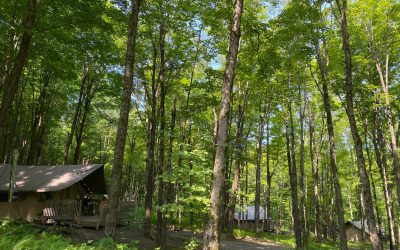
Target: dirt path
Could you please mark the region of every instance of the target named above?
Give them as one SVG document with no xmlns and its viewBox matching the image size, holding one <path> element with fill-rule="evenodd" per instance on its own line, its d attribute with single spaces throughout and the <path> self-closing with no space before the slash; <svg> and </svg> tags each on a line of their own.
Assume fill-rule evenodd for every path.
<svg viewBox="0 0 400 250">
<path fill-rule="evenodd" d="M 289 249 L 271 241 L 267 241 L 255 239 L 249 237 L 245 237 L 245 238 L 233 240 L 227 240 L 225 239 L 221 240 L 221 249 L 226 250 L 254 250 L 258 249 L 263 250 L 278 250 Z M 178 238 L 183 239 L 187 239 L 183 241 L 185 242 L 189 241 L 193 237 L 193 233 L 189 231 L 181 231 L 177 232 L 170 232 L 169 237 L 171 239 L 176 239 Z M 199 234 L 195 237 L 201 242 L 202 239 Z"/>
<path fill-rule="evenodd" d="M 245 239 L 229 240 L 230 241 L 226 240 L 221 241 L 221 249 L 226 249 L 226 250 L 230 249 L 245 250 L 254 250 L 258 249 L 263 250 L 279 250 L 288 249 L 273 242 L 265 241 L 258 240 L 249 238 L 243 238 Z"/>
<path fill-rule="evenodd" d="M 246 237 L 246 238 L 234 240 L 221 240 L 221 249 L 226 250 L 258 250 L 256 249 L 265 250 L 279 250 L 288 249 L 270 241 L 262 241 Z M 140 249 L 153 250 L 156 246 L 155 241 L 143 237 L 143 231 L 140 229 L 135 229 L 127 227 L 119 227 L 117 230 L 117 241 L 123 243 L 129 243 L 133 240 L 138 241 L 138 248 Z M 167 249 L 174 250 L 183 250 L 185 245 L 194 237 L 201 242 L 201 235 L 195 235 L 190 231 L 170 231 L 168 234 Z M 95 231 L 97 230 L 86 228 L 78 228 L 70 230 L 68 229 L 63 233 L 79 242 L 85 242 L 89 243 L 93 241 L 97 241 L 105 236 L 102 230 Z"/>
</svg>

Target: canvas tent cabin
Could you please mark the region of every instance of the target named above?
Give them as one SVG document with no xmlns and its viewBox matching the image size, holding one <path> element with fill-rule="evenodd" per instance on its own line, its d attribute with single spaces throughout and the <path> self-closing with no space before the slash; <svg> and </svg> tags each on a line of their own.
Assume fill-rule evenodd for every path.
<svg viewBox="0 0 400 250">
<path fill-rule="evenodd" d="M 63 213 L 68 214 L 74 212 L 80 215 L 84 208 L 85 204 L 85 196 L 96 194 L 106 194 L 104 174 L 104 167 L 100 164 L 93 164 L 91 165 L 62 165 L 40 166 L 15 166 L 12 182 L 13 186 L 14 199 L 12 203 L 7 202 L 10 180 L 12 169 L 11 165 L 0 165 L 0 218 L 8 217 L 24 219 L 31 222 L 36 219 L 41 218 L 46 214 L 50 216 Z M 76 211 L 70 211 L 72 206 Z"/>
<path fill-rule="evenodd" d="M 255 223 L 255 206 L 248 206 L 243 209 L 239 210 L 236 210 L 234 214 L 234 219 L 237 223 L 239 226 L 247 228 L 252 227 Z M 283 221 L 272 220 L 271 218 L 265 218 L 264 208 L 260 206 L 259 211 L 259 215 L 260 223 L 263 224 L 264 220 L 268 220 L 269 222 L 269 231 L 271 232 L 275 232 L 282 231 Z M 268 228 L 264 228 L 265 231 Z"/>
<path fill-rule="evenodd" d="M 253 223 L 255 220 L 255 206 L 247 206 L 244 210 L 240 211 L 235 211 L 234 215 L 234 219 L 237 221 L 245 221 Z M 259 218 L 261 221 L 265 219 L 265 217 L 264 208 L 260 206 L 259 209 Z"/>
<path fill-rule="evenodd" d="M 361 221 L 349 221 L 345 223 L 345 230 L 347 238 L 347 240 L 354 241 L 361 241 L 363 232 L 362 229 L 362 225 Z M 365 240 L 368 241 L 370 236 L 368 226 L 366 222 L 364 224 L 364 230 Z"/>
</svg>

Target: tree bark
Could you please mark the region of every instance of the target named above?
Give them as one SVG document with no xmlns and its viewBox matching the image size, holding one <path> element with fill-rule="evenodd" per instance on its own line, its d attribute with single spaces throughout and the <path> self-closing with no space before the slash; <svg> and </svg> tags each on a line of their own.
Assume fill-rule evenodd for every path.
<svg viewBox="0 0 400 250">
<path fill-rule="evenodd" d="M 144 236 L 150 239 L 152 238 L 151 233 L 151 224 L 150 217 L 151 219 L 152 202 L 154 186 L 154 170 L 155 142 L 156 138 L 155 138 L 157 126 L 156 116 L 157 108 L 157 88 L 158 88 L 155 77 L 156 71 L 157 55 L 157 51 L 156 46 L 153 41 L 153 55 L 152 78 L 152 87 L 151 110 L 151 115 L 149 121 L 147 140 L 147 147 L 146 170 L 146 185 L 145 208 L 145 215 Z"/>
<path fill-rule="evenodd" d="M 219 227 L 221 216 L 221 200 L 224 182 L 224 178 L 225 154 L 227 131 L 228 115 L 230 106 L 231 92 L 233 83 L 234 73 L 237 61 L 237 56 L 239 47 L 241 18 L 243 10 L 243 0 L 235 0 L 232 23 L 229 39 L 229 49 L 227 57 L 227 61 L 223 79 L 221 106 L 218 122 L 218 128 L 216 150 L 213 173 L 213 181 L 211 195 L 211 202 L 208 216 L 208 220 L 204 228 L 204 235 L 203 250 L 215 250 L 219 249 L 219 243 L 220 237 Z"/>
<path fill-rule="evenodd" d="M 45 115 L 46 111 L 46 104 L 48 92 L 48 87 L 50 80 L 50 75 L 47 71 L 43 77 L 42 82 L 43 86 L 41 86 L 40 92 L 38 100 L 39 102 L 38 106 L 35 111 L 34 119 L 31 132 L 31 140 L 28 155 L 26 162 L 27 165 L 37 165 L 38 161 L 41 143 L 43 140 L 44 135 L 44 131 L 46 127 Z"/>
<path fill-rule="evenodd" d="M 390 97 L 389 88 L 389 56 L 388 51 L 385 58 L 385 73 L 383 72 L 382 67 L 377 55 L 374 52 L 374 56 L 376 61 L 376 68 L 378 72 L 384 96 L 384 107 L 386 112 L 387 122 L 390 138 L 390 145 L 393 161 L 392 166 L 393 164 L 393 171 L 397 188 L 396 190 L 397 200 L 400 207 L 400 172 L 398 151 L 397 138 L 395 131 L 394 124 L 393 114 Z"/>
<path fill-rule="evenodd" d="M 301 229 L 301 225 L 299 220 L 298 207 L 297 179 L 297 173 L 295 161 L 294 139 L 293 124 L 292 117 L 291 100 L 287 100 L 287 116 L 285 120 L 286 130 L 285 128 L 286 145 L 289 177 L 291 197 L 291 209 L 293 221 L 293 228 L 295 235 L 296 249 L 300 249 L 303 247 L 302 240 Z M 291 80 L 289 75 L 289 92 L 290 90 L 290 84 Z"/>
<path fill-rule="evenodd" d="M 140 0 L 131 0 L 131 15 L 129 21 L 129 30 L 128 35 L 126 56 L 125 60 L 124 79 L 123 89 L 121 99 L 120 113 L 118 123 L 118 127 L 114 151 L 114 157 L 109 190 L 109 201 L 106 218 L 105 227 L 105 234 L 114 238 L 116 231 L 116 223 L 119 200 L 120 192 L 120 185 L 123 165 L 124 153 L 128 125 L 128 121 L 130 109 L 132 88 L 133 88 L 133 71 L 135 56 L 136 35 L 137 35 L 138 20 L 140 4 Z"/>
<path fill-rule="evenodd" d="M 37 9 L 37 0 L 28 0 L 27 13 L 23 25 L 23 33 L 16 58 L 13 65 L 9 72 L 4 81 L 2 99 L 0 107 L 0 138 L 4 138 L 0 144 L 0 163 L 4 162 L 7 149 L 12 143 L 7 140 L 9 138 L 8 133 L 8 124 L 9 124 L 8 120 L 10 116 L 11 108 L 18 90 L 19 80 L 22 74 L 25 65 L 27 60 L 29 48 L 31 43 L 32 33 L 33 28 L 35 24 L 36 15 Z"/>
<path fill-rule="evenodd" d="M 166 170 L 169 176 L 172 177 L 172 157 L 173 147 L 175 124 L 177 111 L 176 108 L 176 104 L 177 100 L 176 95 L 174 99 L 173 108 L 171 114 L 171 121 L 170 128 L 169 141 L 168 152 Z M 173 201 L 174 184 L 170 181 L 167 186 L 166 201 L 168 203 L 172 203 Z"/>
<path fill-rule="evenodd" d="M 306 93 L 305 89 L 301 90 L 301 85 L 300 81 L 298 85 L 299 97 L 299 106 L 300 112 L 299 110 L 300 118 L 300 151 L 299 174 L 299 178 L 300 200 L 300 217 L 302 234 L 302 238 L 303 248 L 307 248 L 307 237 L 308 231 L 307 233 L 306 217 L 305 196 L 304 177 L 305 179 L 304 168 L 305 155 L 304 136 L 304 122 L 305 112 L 306 100 L 305 102 Z M 303 90 L 304 94 L 301 94 Z M 302 103 L 303 101 L 303 107 Z"/>
<path fill-rule="evenodd" d="M 5 78 L 9 73 L 13 60 L 15 56 L 16 49 L 18 45 L 18 37 L 16 33 L 16 29 L 15 28 L 17 20 L 16 15 L 18 7 L 17 5 L 18 1 L 14 0 L 13 3 L 13 8 L 11 16 L 10 27 L 11 27 L 9 31 L 8 32 L 8 42 L 4 52 L 4 56 L 0 61 L 1 62 L 0 67 L 0 95 L 2 91 Z"/>
<path fill-rule="evenodd" d="M 327 128 L 328 132 L 329 144 L 329 150 L 330 162 L 331 170 L 333 178 L 335 193 L 335 198 L 336 210 L 338 218 L 338 231 L 340 243 L 340 250 L 348 250 L 345 228 L 344 213 L 343 202 L 340 184 L 336 158 L 336 148 L 333 122 L 329 91 L 328 86 L 327 79 L 328 75 L 327 60 L 328 62 L 327 54 L 327 50 L 326 45 L 324 40 L 323 44 L 322 53 L 318 48 L 317 59 L 319 68 L 321 75 L 322 93 L 324 108 L 326 115 Z"/>
<path fill-rule="evenodd" d="M 157 211 L 157 245 L 162 249 L 166 249 L 166 231 L 164 219 L 164 214 L 161 209 L 164 204 L 164 181 L 162 176 L 164 171 L 165 141 L 165 100 L 166 92 L 164 71 L 165 67 L 165 39 L 166 33 L 165 20 L 164 13 L 162 13 L 162 18 L 160 26 L 160 66 L 158 79 L 160 86 L 160 122 L 159 145 L 159 150 L 158 169 L 157 173 L 158 177 L 158 204 L 159 208 Z"/>
<path fill-rule="evenodd" d="M 309 137 L 310 143 L 309 141 L 310 161 L 312 170 L 313 180 L 313 194 L 314 216 L 314 232 L 316 239 L 317 243 L 321 240 L 320 223 L 320 211 L 319 196 L 318 185 L 319 181 L 318 166 L 315 161 L 314 146 L 314 116 L 311 109 L 310 104 L 308 106 L 308 117 L 309 133 Z"/>
<path fill-rule="evenodd" d="M 233 239 L 234 237 L 233 231 L 234 225 L 234 217 L 237 191 L 239 190 L 240 186 L 240 182 L 241 168 L 243 164 L 243 151 L 244 147 L 243 129 L 244 125 L 245 113 L 247 105 L 247 92 L 248 84 L 246 84 L 243 97 L 243 102 L 241 102 L 242 91 L 239 86 L 238 111 L 236 139 L 236 150 L 237 154 L 236 158 L 234 174 L 233 180 L 230 191 L 228 204 L 227 209 L 228 209 L 227 236 L 228 238 Z"/>
<path fill-rule="evenodd" d="M 259 219 L 260 215 L 259 210 L 260 212 L 260 205 L 261 183 L 261 172 L 262 150 L 262 144 L 264 137 L 265 115 L 265 105 L 264 100 L 260 100 L 260 105 L 259 124 L 257 140 L 258 144 L 257 147 L 257 155 L 256 176 L 255 197 L 255 210 L 254 208 L 255 224 L 256 236 L 259 237 L 260 233 Z"/>
<path fill-rule="evenodd" d="M 372 189 L 373 201 L 375 201 L 375 211 L 377 218 L 378 232 L 380 237 L 384 236 L 383 235 L 382 230 L 383 227 L 379 209 L 376 188 L 374 180 L 372 173 L 372 163 L 373 165 L 372 157 L 370 151 L 370 145 L 369 147 L 367 132 L 368 134 L 368 120 L 366 119 L 364 124 L 365 126 L 365 147 L 367 155 L 369 170 L 371 181 Z M 381 243 L 383 244 L 383 240 Z M 383 248 L 383 245 L 381 247 Z"/>
<path fill-rule="evenodd" d="M 385 151 L 386 145 L 382 130 L 380 124 L 380 122 L 376 114 L 377 110 L 375 109 L 373 116 L 374 131 L 372 133 L 372 141 L 374 149 L 376 160 L 377 165 L 378 165 L 381 178 L 384 196 L 385 203 L 385 207 L 389 232 L 390 249 L 397 249 L 396 235 L 394 214 L 392 196 L 392 191 L 389 182 L 387 171 L 388 167 L 387 162 Z"/>
<path fill-rule="evenodd" d="M 270 127 L 270 116 L 268 113 L 266 120 L 266 150 L 266 166 L 267 178 L 266 176 L 267 182 L 267 188 L 265 194 L 264 218 L 264 231 L 270 232 L 271 220 L 270 222 L 271 214 L 271 204 L 270 204 L 272 177 L 273 175 L 270 170 L 270 132 L 271 134 Z M 277 159 L 279 156 L 279 154 L 277 154 Z"/>
<path fill-rule="evenodd" d="M 81 82 L 80 90 L 77 104 L 76 105 L 75 111 L 71 126 L 71 129 L 67 136 L 66 144 L 64 152 L 64 160 L 63 164 L 65 165 L 68 163 L 69 153 L 69 152 L 75 132 L 79 117 L 80 117 L 81 109 L 84 97 L 85 92 L 86 84 L 88 80 L 87 74 L 87 68 L 88 67 L 84 66 L 84 71 L 83 76 Z"/>
<path fill-rule="evenodd" d="M 345 70 L 346 78 L 345 82 L 346 100 L 346 111 L 350 126 L 352 136 L 356 150 L 359 175 L 361 180 L 364 199 L 364 204 L 366 212 L 368 226 L 370 231 L 370 240 L 374 249 L 381 249 L 381 242 L 376 225 L 375 216 L 372 203 L 372 198 L 368 173 L 367 173 L 365 165 L 365 159 L 363 153 L 363 144 L 359 134 L 354 113 L 353 90 L 352 67 L 350 46 L 348 29 L 347 26 L 347 0 L 335 0 L 340 14 L 340 19 L 343 49 L 345 58 Z"/>
<path fill-rule="evenodd" d="M 85 126 L 88 114 L 90 110 L 90 107 L 94 93 L 93 86 L 93 79 L 88 79 L 88 83 L 86 86 L 85 95 L 84 100 L 85 98 L 85 103 L 82 115 L 78 124 L 78 129 L 75 136 L 76 144 L 74 153 L 73 162 L 74 165 L 78 164 L 80 153 L 80 148 L 82 144 L 83 140 L 83 133 Z"/>
</svg>

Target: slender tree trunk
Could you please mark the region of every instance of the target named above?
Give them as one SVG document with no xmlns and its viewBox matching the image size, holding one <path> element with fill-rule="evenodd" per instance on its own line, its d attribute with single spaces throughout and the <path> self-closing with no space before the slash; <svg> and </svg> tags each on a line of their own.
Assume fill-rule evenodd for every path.
<svg viewBox="0 0 400 250">
<path fill-rule="evenodd" d="M 320 222 L 320 213 L 319 194 L 318 187 L 319 179 L 318 170 L 318 166 L 315 161 L 314 146 L 314 116 L 311 109 L 310 104 L 308 106 L 308 115 L 309 135 L 309 139 L 310 161 L 312 170 L 313 180 L 313 194 L 314 216 L 314 232 L 316 239 L 317 242 L 321 241 Z"/>
<path fill-rule="evenodd" d="M 269 114 L 267 115 L 266 128 L 266 157 L 267 187 L 265 194 L 265 198 L 264 217 L 264 231 L 270 232 L 271 228 L 271 220 L 270 222 L 271 214 L 271 206 L 270 202 L 271 192 L 271 188 L 272 174 L 270 170 L 270 120 L 270 116 Z M 277 158 L 280 157 L 278 153 Z"/>
<path fill-rule="evenodd" d="M 376 160 L 377 165 L 378 165 L 381 178 L 384 196 L 387 219 L 389 234 L 390 249 L 397 249 L 396 235 L 395 230 L 395 219 L 393 207 L 392 195 L 392 191 L 389 185 L 389 181 L 387 173 L 387 169 L 388 169 L 386 156 L 385 151 L 386 145 L 382 130 L 380 124 L 377 118 L 376 113 L 373 115 L 374 119 L 374 131 L 372 134 L 372 143 L 373 143 Z"/>
<path fill-rule="evenodd" d="M 375 212 L 377 217 L 378 231 L 380 237 L 382 237 L 383 236 L 382 231 L 382 222 L 379 209 L 377 195 L 376 188 L 372 173 L 372 163 L 373 165 L 372 157 L 370 153 L 370 145 L 369 147 L 367 132 L 368 134 L 368 128 L 367 124 L 368 122 L 366 119 L 364 124 L 365 126 L 365 147 L 367 155 L 369 170 L 370 175 L 371 179 L 372 190 L 374 205 L 375 203 Z M 381 244 L 383 244 L 383 240 L 382 242 L 381 240 Z M 381 246 L 383 249 L 383 245 Z"/>
<path fill-rule="evenodd" d="M 204 228 L 204 235 L 203 250 L 215 250 L 219 249 L 219 243 L 220 237 L 219 227 L 221 216 L 221 200 L 224 182 L 224 167 L 226 163 L 225 160 L 225 146 L 227 134 L 228 116 L 230 105 L 231 93 L 239 46 L 240 34 L 240 25 L 243 8 L 243 0 L 235 0 L 232 23 L 230 32 L 229 49 L 227 57 L 227 62 L 224 74 L 220 113 L 218 121 L 218 126 L 217 141 L 213 175 L 213 181 L 211 195 L 211 202 L 208 216 L 208 220 Z"/>
<path fill-rule="evenodd" d="M 325 182 L 326 182 L 325 174 L 326 170 L 324 172 L 324 169 L 326 168 L 322 167 L 322 172 L 321 177 L 322 175 L 321 182 L 321 204 L 322 222 L 322 230 L 324 239 L 327 240 L 328 238 L 328 226 L 327 217 L 328 219 L 326 204 L 326 198 L 325 200 L 326 194 L 326 186 Z"/>
<path fill-rule="evenodd" d="M 364 204 L 366 212 L 368 226 L 370 231 L 370 240 L 374 249 L 381 249 L 381 241 L 378 233 L 372 201 L 372 198 L 368 174 L 365 165 L 365 159 L 363 153 L 363 144 L 359 134 L 354 113 L 353 90 L 352 68 L 349 35 L 347 25 L 347 0 L 336 0 L 337 5 L 340 15 L 340 19 L 342 38 L 343 49 L 345 58 L 345 68 L 346 78 L 345 82 L 346 98 L 346 110 L 354 143 L 356 150 L 359 175 L 361 180 L 364 197 Z"/>
<path fill-rule="evenodd" d="M 260 204 L 261 182 L 261 172 L 262 150 L 262 144 L 264 137 L 265 115 L 265 105 L 264 101 L 260 100 L 260 107 L 259 124 L 257 142 L 258 140 L 257 151 L 257 155 L 256 176 L 255 197 L 255 210 L 254 208 L 255 224 L 256 236 L 259 237 L 260 233 L 259 219 L 260 215 Z"/>
<path fill-rule="evenodd" d="M 85 91 L 87 80 L 88 82 L 87 75 L 87 70 L 85 65 L 83 76 L 81 82 L 80 91 L 77 104 L 75 110 L 70 132 L 67 135 L 67 139 L 64 154 L 64 160 L 63 164 L 66 165 L 68 162 L 70 146 L 71 146 L 73 138 L 81 111 L 81 109 L 83 102 Z"/>
<path fill-rule="evenodd" d="M 78 129 L 75 137 L 76 143 L 74 154 L 73 163 L 74 165 L 78 164 L 80 154 L 80 150 L 83 140 L 83 133 L 85 126 L 90 107 L 94 93 L 93 92 L 93 80 L 88 79 L 88 83 L 86 87 L 85 96 L 85 103 L 81 119 L 80 118 Z"/>
<path fill-rule="evenodd" d="M 144 236 L 150 239 L 152 238 L 151 233 L 151 224 L 150 217 L 151 219 L 152 202 L 154 186 L 154 167 L 155 147 L 157 123 L 156 119 L 157 105 L 157 85 L 155 77 L 156 71 L 157 51 L 155 43 L 153 41 L 153 55 L 152 78 L 152 87 L 151 110 L 151 116 L 149 120 L 148 133 L 147 147 L 146 170 L 146 185 L 145 208 L 145 215 Z"/>
<path fill-rule="evenodd" d="M 43 84 L 41 88 L 38 100 L 39 104 L 35 111 L 35 115 L 31 132 L 31 140 L 27 159 L 25 164 L 32 165 L 37 164 L 39 155 L 38 154 L 40 143 L 43 139 L 44 133 L 41 132 L 45 126 L 45 113 L 48 87 L 50 80 L 50 73 L 45 73 L 43 77 L 42 84 Z"/>
<path fill-rule="evenodd" d="M 17 5 L 18 1 L 14 0 L 13 3 L 13 8 L 11 16 L 10 27 L 8 34 L 9 39 L 3 55 L 4 55 L 4 58 L 1 58 L 0 71 L 0 94 L 1 94 L 3 87 L 5 76 L 7 76 L 12 65 L 13 60 L 15 56 L 15 52 L 18 44 L 18 37 L 16 33 L 16 29 L 15 29 L 17 18 L 16 19 L 17 8 L 18 10 Z"/>
<path fill-rule="evenodd" d="M 106 218 L 105 227 L 105 234 L 114 238 L 116 231 L 116 223 L 120 192 L 120 187 L 124 155 L 124 150 L 128 126 L 129 111 L 130 111 L 131 96 L 133 84 L 133 71 L 135 56 L 136 35 L 137 33 L 139 9 L 140 5 L 140 0 L 131 0 L 131 16 L 129 20 L 129 29 L 125 62 L 124 81 L 123 89 L 121 99 L 120 113 L 118 123 L 118 127 L 114 151 L 114 157 L 109 190 L 109 201 Z"/>
<path fill-rule="evenodd" d="M 191 92 L 194 79 L 194 75 L 197 64 L 199 54 L 200 50 L 201 38 L 201 34 L 202 28 L 200 28 L 199 31 L 197 41 L 196 51 L 194 59 L 192 64 L 192 68 L 190 78 L 189 88 L 187 93 L 186 104 L 186 111 L 185 115 L 184 124 L 186 125 L 190 111 L 189 103 L 190 97 Z M 188 135 L 188 150 L 190 153 L 192 149 L 191 134 L 192 123 L 189 124 Z M 192 226 L 194 222 L 194 217 L 193 204 L 190 204 L 190 210 L 189 221 Z M 189 181 L 190 189 L 192 189 L 193 183 L 194 182 L 193 178 L 193 174 L 190 174 L 189 179 L 190 177 Z M 192 173 L 193 165 L 192 159 L 190 156 L 189 161 L 190 173 Z M 183 139 L 182 137 L 182 142 L 184 142 L 185 132 L 186 131 L 182 131 Z M 182 149 L 181 152 L 183 149 L 183 145 L 181 144 Z"/>
<path fill-rule="evenodd" d="M 158 204 L 159 208 L 157 211 L 157 245 L 162 249 L 166 249 L 166 231 L 164 214 L 161 209 L 164 204 L 164 181 L 162 176 L 164 171 L 164 158 L 165 152 L 164 148 L 165 134 L 165 100 L 166 92 L 164 71 L 165 67 L 165 41 L 166 31 L 164 14 L 162 13 L 163 16 L 161 21 L 160 30 L 160 68 L 159 72 L 160 94 L 160 125 L 159 148 L 158 175 Z"/>
<path fill-rule="evenodd" d="M 301 249 L 303 247 L 302 240 L 301 231 L 301 227 L 298 214 L 298 204 L 297 181 L 297 175 L 296 164 L 294 163 L 295 159 L 294 150 L 294 132 L 292 131 L 293 127 L 292 116 L 291 101 L 289 100 L 287 102 L 288 107 L 287 112 L 287 116 L 285 121 L 286 131 L 285 129 L 286 143 L 287 157 L 288 163 L 290 188 L 291 196 L 291 207 L 293 222 L 293 229 L 295 234 L 296 246 L 297 249 Z M 289 75 L 289 87 L 291 80 Z M 290 92 L 290 86 L 289 89 Z"/>
<path fill-rule="evenodd" d="M 240 179 L 241 169 L 243 162 L 243 151 L 244 147 L 243 142 L 244 138 L 243 137 L 243 132 L 245 113 L 247 105 L 247 89 L 248 85 L 246 83 L 245 92 L 243 98 L 243 105 L 240 100 L 242 95 L 241 89 L 239 87 L 238 107 L 238 111 L 236 139 L 236 147 L 237 153 L 233 180 L 230 191 L 229 195 L 229 199 L 227 209 L 228 209 L 227 236 L 228 238 L 233 239 L 234 237 L 233 231 L 234 223 L 234 217 L 236 201 L 237 192 L 240 187 Z"/>
<path fill-rule="evenodd" d="M 334 210 L 335 205 L 335 201 L 333 193 L 334 192 L 333 176 L 331 175 L 329 186 L 330 192 L 330 212 L 329 210 L 330 221 L 331 237 L 333 241 L 333 244 L 336 245 L 336 232 L 335 213 L 335 208 Z"/>
<path fill-rule="evenodd" d="M 177 111 L 176 110 L 176 104 L 177 100 L 176 95 L 174 99 L 173 108 L 171 114 L 170 134 L 169 135 L 169 144 L 168 149 L 167 164 L 166 169 L 169 176 L 171 177 L 172 175 L 172 157 L 173 147 L 175 124 Z M 166 201 L 167 203 L 171 203 L 173 202 L 173 198 L 174 186 L 173 182 L 169 182 L 168 184 L 166 197 Z"/>
<path fill-rule="evenodd" d="M 3 138 L 0 143 L 0 163 L 3 163 L 6 155 L 7 149 L 13 143 L 7 140 L 9 138 L 8 131 L 9 133 L 8 124 L 9 124 L 8 119 L 10 118 L 11 108 L 18 90 L 19 81 L 22 74 L 25 65 L 27 60 L 29 48 L 31 43 L 32 33 L 33 28 L 35 24 L 36 15 L 37 9 L 37 0 L 28 0 L 27 13 L 23 25 L 23 30 L 24 30 L 19 47 L 18 52 L 13 65 L 8 74 L 4 79 L 2 99 L 0 107 L 0 138 Z"/>
<path fill-rule="evenodd" d="M 393 172 L 395 177 L 395 181 L 397 188 L 396 190 L 397 200 L 400 207 L 400 174 L 399 159 L 397 145 L 397 140 L 394 125 L 393 113 L 391 105 L 389 89 L 389 55 L 387 52 L 386 57 L 385 64 L 385 73 L 383 72 L 381 64 L 375 54 L 376 62 L 376 66 L 379 76 L 384 96 L 384 106 L 386 113 L 387 118 L 387 122 L 390 138 L 390 145 L 393 161 Z"/>
<path fill-rule="evenodd" d="M 304 171 L 305 152 L 304 139 L 304 127 L 305 107 L 306 103 L 305 101 L 306 93 L 305 89 L 301 90 L 301 84 L 299 81 L 298 88 L 299 93 L 300 123 L 300 155 L 299 178 L 300 200 L 300 216 L 302 235 L 303 248 L 307 248 L 307 233 L 308 235 L 306 224 L 306 218 L 305 197 L 305 193 L 304 180 L 305 176 Z M 302 91 L 304 92 L 304 96 L 302 95 Z M 303 107 L 301 104 L 303 101 Z"/>
<path fill-rule="evenodd" d="M 327 75 L 327 70 L 326 65 L 323 61 L 322 55 L 318 55 L 318 60 L 319 68 L 321 73 L 322 81 L 321 79 L 322 84 L 324 109 L 326 114 L 327 127 L 329 140 L 329 150 L 331 171 L 332 173 L 335 191 L 335 198 L 336 210 L 338 218 L 338 229 L 340 244 L 340 249 L 344 250 L 348 249 L 345 228 L 343 202 L 337 166 L 336 155 L 336 148 L 335 141 L 334 128 L 332 114 L 329 91 L 327 81 L 326 79 Z M 326 56 L 326 49 L 324 46 L 324 53 Z"/>
</svg>

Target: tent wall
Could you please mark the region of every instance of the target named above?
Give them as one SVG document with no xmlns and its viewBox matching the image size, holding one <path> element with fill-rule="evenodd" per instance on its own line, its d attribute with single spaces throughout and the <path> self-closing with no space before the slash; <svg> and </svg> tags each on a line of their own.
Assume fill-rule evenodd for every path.
<svg viewBox="0 0 400 250">
<path fill-rule="evenodd" d="M 77 200 L 82 199 L 85 192 L 83 188 L 80 183 L 76 183 L 70 187 L 56 192 L 39 193 L 35 192 L 22 192 L 18 193 L 17 200 L 12 203 L 4 202 L 0 202 L 0 218 L 6 218 L 6 217 L 23 219 L 31 223 L 35 218 L 39 218 L 43 211 L 46 206 L 46 200 L 64 200 L 62 199 Z"/>
</svg>

